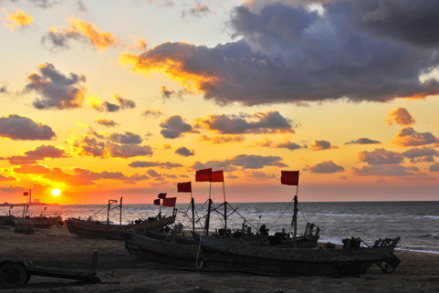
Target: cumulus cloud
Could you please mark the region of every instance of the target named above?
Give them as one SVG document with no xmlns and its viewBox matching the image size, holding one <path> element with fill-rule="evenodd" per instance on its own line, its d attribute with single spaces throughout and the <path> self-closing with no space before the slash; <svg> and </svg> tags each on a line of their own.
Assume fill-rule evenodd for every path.
<svg viewBox="0 0 439 293">
<path fill-rule="evenodd" d="M 109 127 L 114 127 L 120 125 L 120 124 L 111 119 L 101 118 L 97 117 L 96 119 L 96 123 L 97 123 L 104 126 Z"/>
<path fill-rule="evenodd" d="M 109 134 L 108 139 L 116 143 L 123 144 L 138 144 L 142 143 L 142 139 L 140 136 L 140 135 L 130 132 L 126 132 L 123 134 L 115 133 Z"/>
<path fill-rule="evenodd" d="M 358 152 L 357 157 L 361 162 L 365 162 L 370 165 L 376 165 L 397 164 L 401 163 L 405 160 L 403 155 L 399 153 L 386 150 L 383 148 L 378 149 L 378 148 L 370 152 L 366 151 Z"/>
<path fill-rule="evenodd" d="M 175 116 L 171 116 L 164 120 L 160 123 L 160 127 L 162 128 L 161 132 L 162 136 L 166 138 L 173 139 L 180 137 L 182 137 L 185 133 L 189 133 L 193 131 L 192 126 L 184 122 L 181 116 L 179 115 L 173 115 Z"/>
<path fill-rule="evenodd" d="M 270 147 L 275 148 L 284 148 L 288 149 L 292 151 L 297 149 L 306 148 L 308 147 L 305 145 L 302 146 L 298 144 L 288 141 L 286 142 L 274 144 Z"/>
<path fill-rule="evenodd" d="M 166 86 L 161 86 L 160 89 L 160 98 L 165 99 L 169 99 L 174 97 L 179 98 L 181 99 L 183 95 L 190 93 L 187 90 L 183 89 L 178 91 L 172 90 L 167 89 Z"/>
<path fill-rule="evenodd" d="M 5 24 L 5 26 L 11 30 L 13 33 L 15 29 L 15 27 L 28 27 L 32 24 L 33 20 L 33 18 L 30 14 L 26 14 L 25 11 L 16 8 L 15 14 L 11 12 L 11 13 L 8 14 L 6 8 L 2 8 L 1 10 L 3 11 L 6 17 Z"/>
<path fill-rule="evenodd" d="M 195 151 L 194 150 L 190 150 L 185 147 L 180 147 L 176 149 L 175 153 L 180 155 L 183 156 L 187 157 L 189 156 L 193 156 L 195 155 Z"/>
<path fill-rule="evenodd" d="M 22 165 L 19 167 L 13 168 L 13 170 L 15 173 L 22 174 L 37 174 L 35 175 L 42 174 L 50 174 L 51 172 L 49 168 L 45 166 L 41 165 Z"/>
<path fill-rule="evenodd" d="M 245 178 L 243 179 L 250 181 L 265 181 L 271 179 L 275 179 L 278 177 L 274 174 L 270 174 L 270 175 L 260 171 L 251 170 L 249 171 L 244 172 L 245 176 Z"/>
<path fill-rule="evenodd" d="M 33 106 L 37 109 L 68 109 L 81 108 L 84 100 L 85 89 L 81 84 L 86 81 L 85 75 L 79 75 L 72 73 L 68 76 L 65 75 L 56 69 L 54 65 L 50 63 L 46 63 L 38 66 L 39 73 L 32 73 L 27 77 L 28 83 L 25 88 L 24 92 L 29 92 L 33 91 L 41 95 L 43 97 L 37 99 L 33 102 Z"/>
<path fill-rule="evenodd" d="M 136 105 L 134 101 L 124 98 L 123 98 L 118 94 L 114 94 L 112 97 L 116 100 L 117 104 L 111 103 L 107 101 L 101 102 L 101 100 L 97 97 L 92 97 L 88 99 L 87 103 L 93 108 L 98 111 L 105 112 L 117 112 L 120 110 L 131 109 L 136 107 Z"/>
<path fill-rule="evenodd" d="M 235 135 L 222 135 L 218 136 L 210 137 L 206 135 L 201 135 L 198 139 L 198 141 L 203 142 L 210 142 L 211 144 L 215 144 L 234 143 L 239 143 L 245 141 L 245 139 L 243 136 Z"/>
<path fill-rule="evenodd" d="M 410 159 L 410 161 L 414 163 L 423 162 L 434 162 L 434 158 L 432 157 L 436 157 L 439 156 L 439 152 L 433 148 L 425 147 L 425 146 L 421 148 L 413 148 L 402 153 L 403 156 Z"/>
<path fill-rule="evenodd" d="M 7 86 L 4 86 L 0 87 L 0 94 L 3 93 L 7 93 L 8 91 L 6 87 Z"/>
<path fill-rule="evenodd" d="M 331 160 L 332 161 L 326 161 L 322 162 L 308 168 L 303 169 L 306 170 L 308 170 L 312 173 L 317 173 L 319 174 L 324 173 L 328 174 L 330 173 L 343 172 L 345 169 L 343 167 L 336 164 Z"/>
<path fill-rule="evenodd" d="M 430 172 L 439 172 L 439 163 L 436 163 L 432 164 L 429 168 Z"/>
<path fill-rule="evenodd" d="M 63 148 L 51 145 L 40 145 L 33 150 L 27 151 L 22 155 L 18 156 L 11 156 L 6 158 L 10 164 L 15 165 L 21 165 L 36 164 L 37 161 L 44 160 L 48 158 L 50 159 L 61 158 L 67 158 L 72 156 Z"/>
<path fill-rule="evenodd" d="M 135 144 L 129 144 L 123 145 L 108 143 L 106 147 L 110 156 L 110 157 L 117 158 L 127 158 L 141 156 L 151 156 L 153 153 L 152 148 L 149 146 L 142 146 Z"/>
<path fill-rule="evenodd" d="M 346 142 L 345 145 L 350 144 L 381 144 L 381 142 L 379 141 L 366 138 L 358 138 L 360 139 L 349 141 L 351 142 Z"/>
<path fill-rule="evenodd" d="M 394 123 L 401 125 L 406 126 L 412 125 L 416 123 L 416 119 L 414 119 L 410 113 L 404 108 L 398 107 L 390 112 L 388 115 L 389 119 L 387 120 L 386 121 L 388 125 L 392 125 Z"/>
<path fill-rule="evenodd" d="M 117 45 L 121 42 L 110 32 L 101 31 L 96 25 L 90 22 L 87 22 L 81 19 L 75 19 L 73 16 L 68 18 L 70 27 L 65 26 L 62 28 L 53 27 L 49 28 L 47 34 L 42 39 L 43 44 L 49 43 L 52 49 L 63 48 L 69 48 L 69 41 L 72 39 L 88 43 L 94 46 L 97 51 L 104 50 Z"/>
<path fill-rule="evenodd" d="M 4 176 L 0 174 L 0 182 L 3 181 L 16 181 L 15 177 L 11 176 Z"/>
<path fill-rule="evenodd" d="M 408 127 L 401 129 L 399 132 L 392 141 L 393 144 L 399 146 L 407 147 L 412 146 L 419 146 L 431 144 L 439 142 L 439 138 L 435 137 L 432 133 L 428 132 L 419 133 L 415 131 L 412 127 Z"/>
<path fill-rule="evenodd" d="M 161 167 L 159 168 L 169 169 L 181 167 L 183 167 L 183 165 L 179 163 L 164 162 L 160 162 L 156 161 L 157 162 L 147 161 L 135 161 L 133 162 L 132 162 L 128 165 L 129 167 L 138 168 Z"/>
<path fill-rule="evenodd" d="M 181 14 L 183 19 L 186 16 L 202 17 L 203 16 L 211 13 L 211 12 L 208 6 L 203 4 L 194 4 L 190 9 L 182 11 L 183 12 Z"/>
<path fill-rule="evenodd" d="M 351 172 L 355 175 L 368 176 L 406 176 L 413 175 L 413 173 L 420 170 L 416 167 L 407 167 L 400 165 L 366 165 L 359 168 L 353 168 Z"/>
<path fill-rule="evenodd" d="M 55 133 L 50 126 L 43 124 L 39 122 L 35 122 L 29 118 L 20 116 L 15 114 L 10 115 L 5 117 L 0 117 L 0 137 L 8 138 L 14 140 L 51 140 L 57 138 Z"/>
<path fill-rule="evenodd" d="M 439 14 L 439 5 L 430 0 L 401 0 L 390 9 L 384 18 L 372 17 L 381 13 L 379 7 L 389 7 L 389 2 L 384 0 L 358 0 L 354 1 L 330 1 L 323 4 L 324 14 L 300 5 L 292 7 L 282 3 L 265 2 L 266 4 L 257 14 L 244 5 L 233 7 L 228 28 L 237 41 L 218 45 L 212 48 L 184 43 L 163 43 L 139 55 L 128 52 L 122 53 L 118 62 L 131 66 L 133 72 L 145 74 L 161 70 L 190 91 L 198 92 L 220 104 L 239 103 L 251 105 L 346 99 L 353 101 L 389 101 L 398 97 L 409 98 L 422 98 L 439 93 L 439 82 L 435 77 L 420 81 L 420 73 L 429 72 L 439 64 L 436 48 L 427 43 L 439 43 L 435 16 Z M 412 6 L 416 6 L 414 13 L 409 12 Z M 419 38 L 406 37 L 410 34 Z"/>
<path fill-rule="evenodd" d="M 141 114 L 146 117 L 150 116 L 157 117 L 158 117 L 162 115 L 165 115 L 158 109 L 149 109 L 145 111 Z"/>
<path fill-rule="evenodd" d="M 232 158 L 221 161 L 215 160 L 209 161 L 205 163 L 202 163 L 198 161 L 194 163 L 194 164 L 191 168 L 194 170 L 209 168 L 220 169 L 228 171 L 233 171 L 237 167 L 241 167 L 244 169 L 261 169 L 267 166 L 284 167 L 288 167 L 288 165 L 284 164 L 281 157 L 275 156 L 246 155 L 242 154 L 243 155 L 238 155 Z"/>
<path fill-rule="evenodd" d="M 202 127 L 208 130 L 223 134 L 244 134 L 249 133 L 256 134 L 279 133 L 295 133 L 293 129 L 296 125 L 289 119 L 284 117 L 277 111 L 268 111 L 264 113 L 262 112 L 255 113 L 251 116 L 243 114 L 239 116 L 233 115 L 209 115 L 205 118 L 197 118 L 197 126 Z"/>
<path fill-rule="evenodd" d="M 314 142 L 309 145 L 311 151 L 319 151 L 333 149 L 339 149 L 339 147 L 337 146 L 332 146 L 330 142 L 323 140 L 315 140 Z"/>
</svg>

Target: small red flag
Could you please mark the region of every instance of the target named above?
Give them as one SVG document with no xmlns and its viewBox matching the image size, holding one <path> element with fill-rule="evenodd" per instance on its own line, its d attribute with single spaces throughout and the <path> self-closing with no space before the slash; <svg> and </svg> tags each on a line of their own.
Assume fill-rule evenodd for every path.
<svg viewBox="0 0 439 293">
<path fill-rule="evenodd" d="M 11 206 L 10 209 L 13 209 L 13 206 Z"/>
<path fill-rule="evenodd" d="M 299 175 L 299 171 L 281 171 L 281 183 L 287 185 L 298 185 Z"/>
<path fill-rule="evenodd" d="M 165 198 L 163 201 L 163 206 L 172 207 L 174 207 L 176 203 L 176 197 L 172 197 L 174 198 Z"/>
<path fill-rule="evenodd" d="M 208 168 L 210 169 L 205 169 L 196 171 L 196 182 L 201 182 L 206 181 L 210 182 L 212 178 L 212 168 Z"/>
<path fill-rule="evenodd" d="M 160 199 L 155 199 L 153 203 L 155 204 L 153 205 L 160 205 Z"/>
<path fill-rule="evenodd" d="M 168 193 L 160 193 L 158 196 L 159 199 L 165 199 L 167 194 Z"/>
<path fill-rule="evenodd" d="M 224 179 L 223 172 L 221 169 L 220 171 L 216 171 L 212 172 L 212 182 L 224 182 Z"/>
<path fill-rule="evenodd" d="M 24 196 L 28 196 L 28 192 L 24 192 L 23 195 Z"/>
<path fill-rule="evenodd" d="M 186 182 L 182 183 L 178 183 L 177 186 L 178 192 L 191 192 L 191 182 Z"/>
</svg>

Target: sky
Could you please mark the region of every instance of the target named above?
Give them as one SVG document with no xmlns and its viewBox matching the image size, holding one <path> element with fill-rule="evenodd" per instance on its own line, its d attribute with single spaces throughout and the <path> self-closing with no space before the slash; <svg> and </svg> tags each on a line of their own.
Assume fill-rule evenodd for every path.
<svg viewBox="0 0 439 293">
<path fill-rule="evenodd" d="M 74 204 L 99 204 L 122 197 L 124 203 L 151 203 L 162 191 L 177 197 L 177 203 L 190 202 L 191 193 L 177 193 L 178 182 L 192 182 L 192 195 L 199 204 L 207 200 L 210 186 L 209 182 L 195 182 L 195 171 L 207 168 L 224 171 L 224 184 L 212 183 L 211 196 L 215 202 L 223 201 L 224 192 L 228 202 L 289 202 L 298 191 L 299 201 L 437 201 L 439 195 L 439 2 L 427 0 L 148 0 L 0 0 L 0 100 L 0 202 L 24 202 L 23 192 L 31 189 L 33 197 L 45 203 Z M 280 184 L 281 171 L 300 171 L 299 187 Z M 59 196 L 52 196 L 53 188 L 62 191 Z"/>
</svg>

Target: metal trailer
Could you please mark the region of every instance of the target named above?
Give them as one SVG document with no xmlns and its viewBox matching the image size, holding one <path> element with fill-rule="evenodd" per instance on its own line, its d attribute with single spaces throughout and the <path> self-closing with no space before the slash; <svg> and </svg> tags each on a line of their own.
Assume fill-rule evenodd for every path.
<svg viewBox="0 0 439 293">
<path fill-rule="evenodd" d="M 97 258 L 97 251 L 95 250 L 92 255 L 92 264 L 90 273 L 69 270 L 56 268 L 42 267 L 33 265 L 32 261 L 20 260 L 0 260 L 0 286 L 6 288 L 17 288 L 25 286 L 29 281 L 32 275 L 38 276 L 67 279 L 78 280 L 90 283 L 101 283 L 101 280 L 96 276 Z"/>
</svg>

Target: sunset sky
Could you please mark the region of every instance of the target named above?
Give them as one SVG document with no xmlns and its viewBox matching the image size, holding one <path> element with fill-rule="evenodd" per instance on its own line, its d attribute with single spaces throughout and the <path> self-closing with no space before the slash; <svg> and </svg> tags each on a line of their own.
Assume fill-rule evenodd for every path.
<svg viewBox="0 0 439 293">
<path fill-rule="evenodd" d="M 161 191 L 177 197 L 177 203 L 189 202 L 190 194 L 177 192 L 176 183 L 192 181 L 194 199 L 201 204 L 208 198 L 209 182 L 195 182 L 195 171 L 201 169 L 224 170 L 226 198 L 229 202 L 290 201 L 297 188 L 280 184 L 281 170 L 300 170 L 299 201 L 368 201 L 439 200 L 439 1 L 423 0 L 241 0 L 78 0 L 0 0 L 1 41 L 0 68 L 0 202 L 24 202 L 23 192 L 31 188 L 33 197 L 47 203 L 74 204 L 99 204 L 124 196 L 124 203 L 151 203 Z M 222 183 L 213 183 L 212 196 L 217 203 L 223 199 Z M 62 192 L 57 198 L 51 194 L 55 187 Z"/>
</svg>

